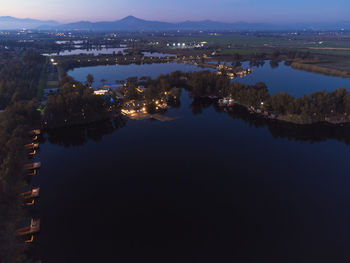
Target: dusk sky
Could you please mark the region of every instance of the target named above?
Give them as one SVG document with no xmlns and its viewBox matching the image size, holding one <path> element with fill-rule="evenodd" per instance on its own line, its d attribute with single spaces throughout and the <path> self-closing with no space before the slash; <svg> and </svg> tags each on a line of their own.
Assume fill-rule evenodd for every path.
<svg viewBox="0 0 350 263">
<path fill-rule="evenodd" d="M 240 21 L 253 22 L 272 22 L 279 23 L 284 22 L 288 23 L 293 22 L 313 22 L 350 20 L 350 0 L 170 0 L 76 0 L 0 0 L 0 16 L 12 16 L 21 18 L 52 19 L 61 22 L 69 22 L 82 20 L 97 21 L 103 21 L 117 20 L 129 15 L 133 15 L 137 17 L 149 20 L 157 20 L 173 22 L 188 20 L 200 20 L 207 19 L 230 22 Z"/>
</svg>

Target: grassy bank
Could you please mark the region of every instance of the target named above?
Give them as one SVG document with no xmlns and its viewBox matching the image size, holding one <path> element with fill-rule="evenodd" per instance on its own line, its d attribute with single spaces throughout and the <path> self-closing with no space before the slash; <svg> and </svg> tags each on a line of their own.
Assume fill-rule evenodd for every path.
<svg viewBox="0 0 350 263">
<path fill-rule="evenodd" d="M 299 70 L 321 74 L 332 76 L 342 77 L 344 78 L 348 78 L 350 77 L 350 73 L 348 72 L 336 69 L 334 69 L 327 67 L 320 66 L 315 64 L 309 64 L 297 62 L 293 62 L 291 65 L 292 68 Z"/>
</svg>

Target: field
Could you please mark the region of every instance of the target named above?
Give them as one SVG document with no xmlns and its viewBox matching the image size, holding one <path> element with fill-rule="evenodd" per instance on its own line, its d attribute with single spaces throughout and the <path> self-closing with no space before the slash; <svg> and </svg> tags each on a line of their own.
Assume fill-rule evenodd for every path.
<svg viewBox="0 0 350 263">
<path fill-rule="evenodd" d="M 305 52 L 311 53 L 320 68 L 329 68 L 332 74 L 338 70 L 350 73 L 350 32 L 278 32 L 265 32 L 235 33 L 203 33 L 175 35 L 171 36 L 155 36 L 151 37 L 151 41 L 158 41 L 162 43 L 181 43 L 192 44 L 190 43 L 208 42 L 204 48 L 185 50 L 187 49 L 166 49 L 162 48 L 163 51 L 182 53 L 190 53 L 197 54 L 201 52 L 210 52 L 215 51 L 217 56 L 227 57 L 228 59 L 236 53 L 245 58 L 255 54 L 263 54 L 270 55 L 277 50 L 286 53 L 290 51 Z M 311 68 L 309 67 L 304 67 L 300 66 L 300 68 Z M 322 69 L 317 71 L 323 72 Z"/>
</svg>

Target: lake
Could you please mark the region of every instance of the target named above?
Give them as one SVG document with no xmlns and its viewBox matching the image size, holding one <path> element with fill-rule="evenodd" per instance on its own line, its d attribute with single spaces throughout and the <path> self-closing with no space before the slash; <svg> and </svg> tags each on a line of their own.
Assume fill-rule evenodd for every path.
<svg viewBox="0 0 350 263">
<path fill-rule="evenodd" d="M 148 120 L 136 121 L 119 118 L 82 127 L 54 130 L 44 135 L 40 151 L 35 158 L 43 164 L 38 176 L 33 177 L 32 184 L 40 187 L 41 195 L 32 212 L 41 219 L 41 232 L 32 252 L 46 262 L 218 262 L 269 262 L 273 263 L 318 262 L 349 262 L 350 226 L 350 179 L 348 169 L 350 154 L 350 136 L 349 129 L 321 125 L 301 126 L 280 123 L 257 118 L 236 105 L 231 112 L 220 110 L 214 101 L 207 99 L 191 99 L 186 92 L 182 91 L 180 107 L 169 109 L 166 115 L 177 118 L 173 121 L 163 122 Z M 262 80 L 277 90 L 288 90 L 292 81 L 296 83 L 291 90 L 295 96 L 309 92 L 317 88 L 302 85 L 308 78 L 319 87 L 327 87 L 327 91 L 338 88 L 338 82 L 347 80 L 294 70 L 283 65 L 274 69 L 266 64 L 255 69 L 254 73 L 240 80 L 253 83 Z M 161 64 L 100 66 L 74 69 L 68 73 L 79 81 L 84 81 L 87 74 L 92 73 L 97 83 L 103 78 L 110 83 L 133 76 L 156 76 L 177 70 L 188 71 L 202 70 L 196 66 L 173 63 Z M 296 76 L 300 74 L 306 78 L 290 80 L 287 76 Z M 286 79 L 275 76 L 273 72 L 285 74 Z M 332 85 L 324 85 L 324 78 Z"/>
<path fill-rule="evenodd" d="M 114 51 L 116 54 L 120 52 L 123 54 L 125 54 L 126 47 L 112 48 L 104 47 L 100 47 L 102 48 L 81 49 L 81 48 L 76 49 L 68 50 L 61 51 L 57 53 L 43 54 L 45 56 L 67 56 L 85 54 L 92 54 L 96 56 L 100 54 L 113 54 Z"/>
<path fill-rule="evenodd" d="M 248 75 L 240 80 L 242 83 L 251 85 L 262 80 L 268 87 L 270 92 L 274 94 L 280 91 L 283 91 L 289 93 L 294 96 L 301 96 L 304 94 L 310 94 L 322 90 L 331 91 L 338 88 L 345 88 L 350 89 L 350 78 L 345 78 L 323 75 L 294 69 L 289 66 L 286 66 L 284 62 L 281 62 L 273 68 L 269 61 L 265 61 L 264 66 L 250 66 L 248 61 L 241 64 L 245 68 L 253 67 L 254 71 L 253 74 Z"/>
<path fill-rule="evenodd" d="M 35 158 L 43 164 L 38 176 L 33 177 L 32 184 L 40 187 L 41 195 L 35 207 L 35 212 L 42 222 L 41 232 L 33 250 L 45 262 L 205 262 L 326 262 L 349 263 L 350 225 L 350 179 L 348 170 L 350 154 L 350 142 L 348 132 L 331 128 L 286 126 L 257 119 L 238 108 L 230 112 L 219 111 L 211 100 L 192 100 L 183 90 L 180 108 L 170 109 L 166 115 L 177 117 L 175 121 L 165 122 L 147 120 L 135 121 L 120 118 L 83 127 L 52 131 L 44 136 L 40 152 Z"/>
<path fill-rule="evenodd" d="M 260 81 L 264 82 L 268 87 L 270 93 L 274 94 L 281 91 L 287 92 L 294 96 L 299 97 L 305 94 L 307 95 L 322 90 L 331 91 L 342 87 L 350 89 L 350 78 L 344 78 L 331 76 L 327 76 L 293 69 L 281 62 L 277 67 L 272 67 L 267 60 L 263 66 L 250 66 L 248 61 L 241 64 L 243 68 L 253 68 L 254 72 L 242 78 L 235 78 L 234 80 L 245 84 L 252 85 Z M 185 72 L 203 70 L 205 69 L 193 65 L 174 63 L 167 63 L 169 64 L 119 65 L 95 66 L 91 67 L 77 68 L 67 73 L 79 81 L 85 81 L 88 74 L 94 75 L 96 81 L 95 85 L 102 85 L 98 82 L 102 79 L 107 80 L 107 83 L 113 83 L 117 80 L 124 80 L 128 77 L 139 76 L 150 76 L 154 78 L 161 74 L 167 74 L 176 70 L 180 70 Z"/>
<path fill-rule="evenodd" d="M 85 82 L 87 74 L 93 74 L 95 81 L 94 86 L 102 86 L 101 79 L 105 79 L 107 84 L 108 83 L 114 84 L 116 80 L 125 80 L 129 77 L 136 77 L 149 76 L 153 78 L 157 77 L 161 74 L 168 74 L 174 71 L 179 70 L 186 72 L 203 70 L 203 69 L 194 65 L 177 63 L 171 62 L 173 63 L 152 64 L 148 64 L 138 65 L 134 64 L 126 65 L 115 65 L 97 66 L 78 68 L 68 71 L 68 75 L 72 76 L 74 78 L 79 81 Z"/>
</svg>

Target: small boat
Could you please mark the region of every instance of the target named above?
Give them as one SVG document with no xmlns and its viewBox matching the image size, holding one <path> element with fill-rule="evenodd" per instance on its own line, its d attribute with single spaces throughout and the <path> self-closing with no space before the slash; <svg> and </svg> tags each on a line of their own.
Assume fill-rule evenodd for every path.
<svg viewBox="0 0 350 263">
<path fill-rule="evenodd" d="M 223 104 L 227 105 L 229 103 L 229 99 L 228 98 L 224 98 L 223 100 Z"/>
<path fill-rule="evenodd" d="M 34 240 L 34 235 L 31 235 L 31 238 L 27 240 L 25 240 L 25 243 L 32 243 Z"/>
<path fill-rule="evenodd" d="M 29 155 L 33 156 L 34 155 L 37 153 L 37 150 L 34 149 L 32 152 L 29 152 Z"/>
<path fill-rule="evenodd" d="M 29 176 L 33 176 L 37 174 L 37 170 L 35 169 L 30 173 L 28 173 Z"/>
<path fill-rule="evenodd" d="M 30 144 L 26 144 L 25 147 L 27 149 L 35 149 L 39 148 L 39 143 L 28 143 Z"/>
<path fill-rule="evenodd" d="M 35 200 L 33 198 L 31 202 L 26 202 L 22 205 L 27 206 L 33 206 L 35 204 Z"/>
<path fill-rule="evenodd" d="M 227 106 L 230 107 L 234 106 L 234 100 L 233 99 L 229 99 L 228 102 Z"/>
<path fill-rule="evenodd" d="M 34 188 L 29 191 L 22 193 L 21 194 L 22 198 L 26 199 L 30 199 L 39 197 L 40 189 L 39 187 L 35 188 Z"/>
<path fill-rule="evenodd" d="M 34 163 L 26 164 L 25 167 L 25 169 L 29 170 L 36 169 L 40 168 L 41 166 L 41 162 L 36 162 Z"/>
</svg>

